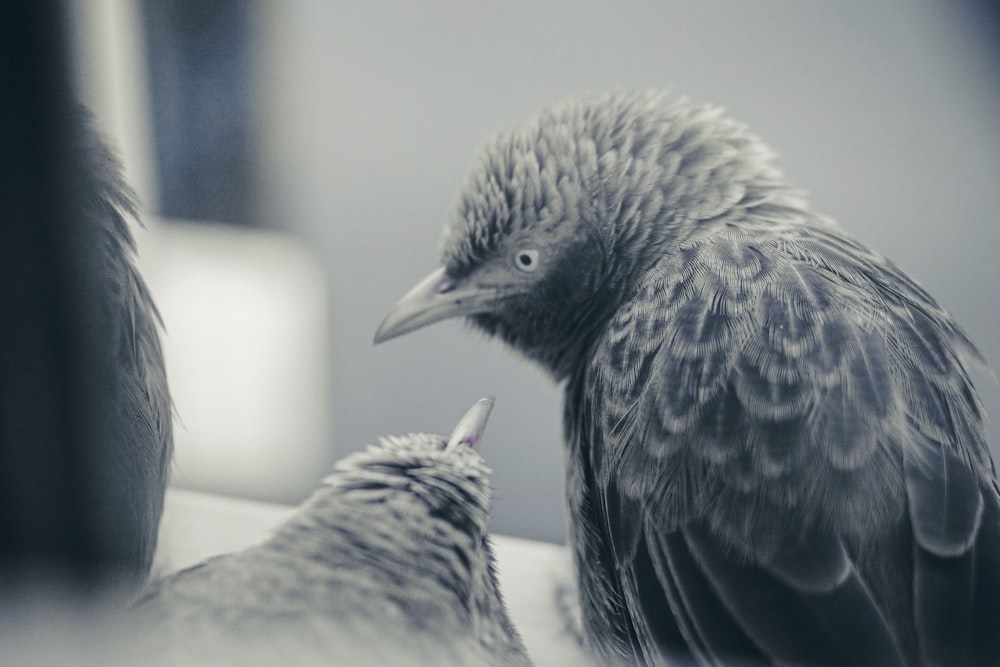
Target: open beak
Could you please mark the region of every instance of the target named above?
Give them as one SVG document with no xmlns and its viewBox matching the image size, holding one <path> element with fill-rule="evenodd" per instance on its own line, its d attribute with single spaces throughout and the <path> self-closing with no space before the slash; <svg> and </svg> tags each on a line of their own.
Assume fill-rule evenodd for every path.
<svg viewBox="0 0 1000 667">
<path fill-rule="evenodd" d="M 493 397 L 485 397 L 476 402 L 464 415 L 454 429 L 448 441 L 446 448 L 452 448 L 458 446 L 469 446 L 477 449 L 494 403 Z"/>
<path fill-rule="evenodd" d="M 374 343 L 377 344 L 439 321 L 453 317 L 470 315 L 487 311 L 496 300 L 497 292 L 496 288 L 484 288 L 474 284 L 464 285 L 448 277 L 444 268 L 439 268 L 423 279 L 404 296 L 386 315 L 375 334 Z"/>
</svg>

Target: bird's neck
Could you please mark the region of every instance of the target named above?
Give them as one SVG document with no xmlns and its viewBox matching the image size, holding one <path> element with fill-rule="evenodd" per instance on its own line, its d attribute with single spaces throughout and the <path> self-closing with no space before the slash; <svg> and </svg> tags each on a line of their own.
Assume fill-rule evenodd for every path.
<svg viewBox="0 0 1000 667">
<path fill-rule="evenodd" d="M 472 321 L 489 334 L 499 338 L 518 354 L 538 364 L 557 383 L 572 377 L 586 365 L 592 347 L 615 310 L 615 301 L 607 294 L 601 291 L 583 301 L 568 305 L 545 314 L 535 312 L 517 321 L 530 321 L 531 327 L 511 327 L 491 316 L 475 316 Z"/>
<path fill-rule="evenodd" d="M 554 349 L 547 363 L 550 371 L 558 381 L 574 377 L 583 371 L 591 354 L 592 347 L 614 313 L 618 301 L 611 295 L 602 291 L 589 300 L 584 306 L 575 313 L 563 337 L 565 345 Z"/>
</svg>

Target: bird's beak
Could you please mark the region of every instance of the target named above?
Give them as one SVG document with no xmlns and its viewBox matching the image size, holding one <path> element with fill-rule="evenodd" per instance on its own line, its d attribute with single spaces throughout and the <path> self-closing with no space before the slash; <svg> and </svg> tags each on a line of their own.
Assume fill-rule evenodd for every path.
<svg viewBox="0 0 1000 667">
<path fill-rule="evenodd" d="M 485 397 L 476 402 L 462 417 L 449 438 L 446 448 L 451 448 L 461 445 L 477 448 L 481 438 L 494 403 L 494 397 Z"/>
<path fill-rule="evenodd" d="M 386 315 L 375 334 L 374 343 L 377 344 L 439 321 L 458 316 L 470 315 L 486 311 L 495 301 L 498 292 L 493 288 L 484 288 L 474 284 L 463 284 L 448 277 L 444 268 L 439 268 L 423 279 L 404 296 Z"/>
</svg>

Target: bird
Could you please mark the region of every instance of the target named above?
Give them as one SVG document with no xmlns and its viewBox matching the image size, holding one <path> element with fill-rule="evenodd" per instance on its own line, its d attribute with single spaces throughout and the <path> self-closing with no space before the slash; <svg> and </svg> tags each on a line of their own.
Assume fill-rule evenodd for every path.
<svg viewBox="0 0 1000 667">
<path fill-rule="evenodd" d="M 100 325 L 98 354 L 109 360 L 109 370 L 100 378 L 105 395 L 95 415 L 108 439 L 93 473 L 101 490 L 99 502 L 106 508 L 106 533 L 122 544 L 122 576 L 126 591 L 136 592 L 145 582 L 151 570 L 173 453 L 173 407 L 161 339 L 163 321 L 152 295 L 136 263 L 138 249 L 129 224 L 142 224 L 136 196 L 124 179 L 121 164 L 94 127 L 94 116 L 82 105 L 77 108 L 76 157 L 83 166 L 79 201 L 83 204 L 81 228 L 86 236 L 87 250 L 92 254 L 96 285 L 93 307 Z"/>
<path fill-rule="evenodd" d="M 522 641 L 509 617 L 499 587 L 492 547 L 487 531 L 491 491 L 489 469 L 476 449 L 494 401 L 487 397 L 472 406 L 448 437 L 421 433 L 386 438 L 339 461 L 320 487 L 267 540 L 239 552 L 214 557 L 153 583 L 130 610 L 135 636 L 146 638 L 136 643 L 143 655 L 164 657 L 162 664 L 272 665 L 284 660 L 303 665 L 531 665 Z"/>
<path fill-rule="evenodd" d="M 669 92 L 643 89 L 598 93 L 549 106 L 487 140 L 470 169 L 444 236 L 439 266 L 390 309 L 375 334 L 376 344 L 447 318 L 460 317 L 538 365 L 562 387 L 569 545 L 574 556 L 584 643 L 606 664 L 761 665 L 1000 665 L 1000 492 L 984 429 L 984 410 L 969 373 L 986 363 L 962 328 L 912 277 L 812 207 L 775 165 L 775 154 L 749 128 L 714 105 L 695 103 Z"/>
</svg>

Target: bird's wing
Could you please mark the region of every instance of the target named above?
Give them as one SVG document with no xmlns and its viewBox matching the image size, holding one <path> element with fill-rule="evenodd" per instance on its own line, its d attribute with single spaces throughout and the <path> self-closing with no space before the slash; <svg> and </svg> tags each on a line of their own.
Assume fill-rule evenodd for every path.
<svg viewBox="0 0 1000 667">
<path fill-rule="evenodd" d="M 99 419 L 106 436 L 94 473 L 110 518 L 106 540 L 124 544 L 122 556 L 134 572 L 134 584 L 139 585 L 151 569 L 173 448 L 172 407 L 159 335 L 162 324 L 151 295 L 136 265 L 135 241 L 129 226 L 133 222 L 140 224 L 134 196 L 123 179 L 119 162 L 98 137 L 89 113 L 79 108 L 80 133 L 78 150 L 85 166 L 86 205 L 80 215 L 97 281 L 94 301 L 87 301 L 96 330 L 101 332 L 95 353 L 109 360 L 110 373 L 100 379 L 107 400 L 99 406 Z"/>
<path fill-rule="evenodd" d="M 966 359 L 985 365 L 979 352 L 953 319 L 904 273 L 855 242 L 819 228 L 794 244 L 802 257 L 828 271 L 845 272 L 852 281 L 866 281 L 878 296 L 888 322 L 883 338 L 897 390 L 901 396 L 903 474 L 913 549 L 912 612 L 921 658 L 925 664 L 1000 665 L 1000 503 L 994 467 L 983 431 L 984 413 L 967 372 Z"/>
<path fill-rule="evenodd" d="M 766 248 L 735 231 L 692 245 L 663 265 L 616 317 L 597 355 L 590 399 L 601 418 L 591 452 L 597 501 L 638 637 L 649 657 L 659 653 L 670 637 L 658 637 L 659 618 L 672 618 L 692 653 L 711 665 L 737 654 L 777 663 L 898 665 L 919 655 L 926 664 L 962 664 L 972 657 L 997 654 L 998 503 L 978 405 L 955 345 L 968 343 L 947 315 L 904 275 L 859 245 L 820 228 L 813 237 L 776 236 Z"/>
</svg>

